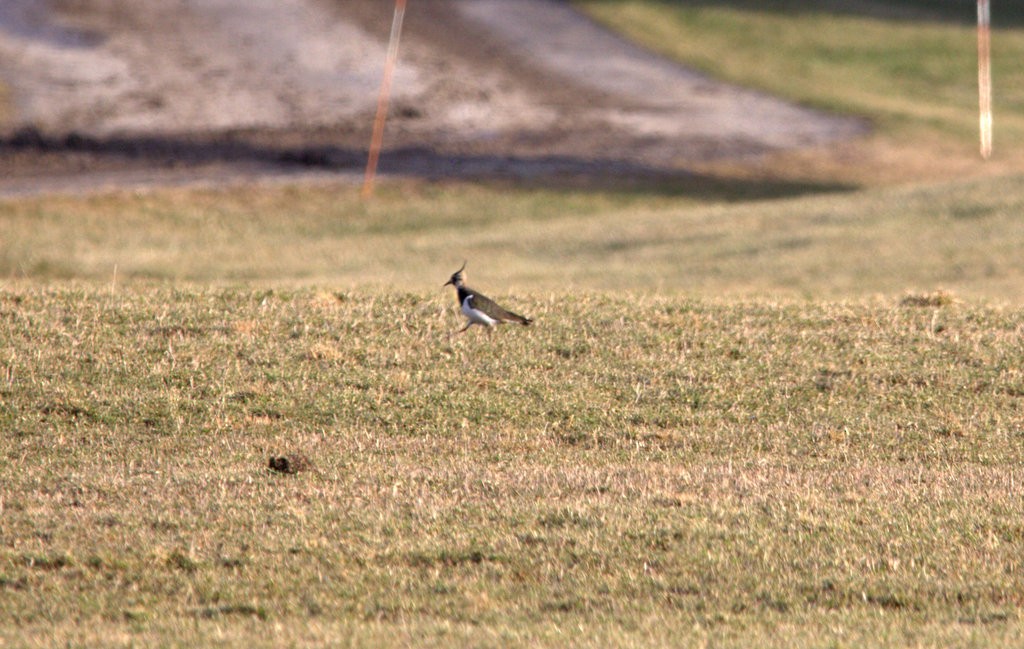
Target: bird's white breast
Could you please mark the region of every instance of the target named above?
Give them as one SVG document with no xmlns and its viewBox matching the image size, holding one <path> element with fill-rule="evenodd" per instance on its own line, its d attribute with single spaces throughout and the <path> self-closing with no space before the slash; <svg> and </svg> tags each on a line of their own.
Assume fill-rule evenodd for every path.
<svg viewBox="0 0 1024 649">
<path fill-rule="evenodd" d="M 481 311 L 472 307 L 470 303 L 474 296 L 470 293 L 463 301 L 461 307 L 462 313 L 473 322 L 489 326 L 497 325 L 497 321 Z"/>
</svg>

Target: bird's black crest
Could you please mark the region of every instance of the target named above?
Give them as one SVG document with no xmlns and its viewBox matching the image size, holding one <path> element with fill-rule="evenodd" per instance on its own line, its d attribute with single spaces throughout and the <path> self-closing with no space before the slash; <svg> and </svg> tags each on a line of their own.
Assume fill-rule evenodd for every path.
<svg viewBox="0 0 1024 649">
<path fill-rule="evenodd" d="M 445 285 L 452 285 L 457 286 L 462 283 L 463 279 L 463 272 L 468 262 L 464 261 L 462 267 L 453 274 Z"/>
</svg>

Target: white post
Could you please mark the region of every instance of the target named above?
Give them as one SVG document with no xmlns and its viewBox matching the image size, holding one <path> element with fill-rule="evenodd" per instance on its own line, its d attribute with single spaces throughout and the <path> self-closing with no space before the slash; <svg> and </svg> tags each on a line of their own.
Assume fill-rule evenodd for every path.
<svg viewBox="0 0 1024 649">
<path fill-rule="evenodd" d="M 980 151 L 983 159 L 988 159 L 992 153 L 992 91 L 990 45 L 990 11 L 989 0 L 978 0 L 977 6 L 978 14 L 978 64 L 979 88 Z"/>
</svg>

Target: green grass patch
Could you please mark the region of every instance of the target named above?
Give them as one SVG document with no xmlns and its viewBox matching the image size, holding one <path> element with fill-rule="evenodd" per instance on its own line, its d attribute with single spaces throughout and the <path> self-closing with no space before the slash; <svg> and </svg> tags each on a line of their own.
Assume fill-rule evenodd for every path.
<svg viewBox="0 0 1024 649">
<path fill-rule="evenodd" d="M 587 294 L 499 295 L 538 320 L 535 326 L 450 336 L 460 323 L 448 293 L 355 294 L 300 290 L 62 288 L 0 291 L 0 485 L 0 592 L 0 636 L 9 644 L 281 645 L 288 644 L 551 646 L 859 646 L 913 641 L 922 646 L 990 646 L 1019 644 L 1024 546 L 1020 459 L 1024 444 L 1021 314 L 1016 311 L 970 306 L 935 295 L 899 300 L 794 305 Z M 313 466 L 289 476 L 268 470 L 269 456 L 301 452 Z"/>
<path fill-rule="evenodd" d="M 926 2 L 810 2 L 779 0 L 764 2 L 678 2 L 671 0 L 579 0 L 574 4 L 646 46 L 719 77 L 825 109 L 866 116 L 886 134 L 908 145 L 937 138 L 969 143 L 977 140 L 978 119 L 976 17 L 974 3 Z M 1024 30 L 1019 2 L 993 8 L 993 64 L 996 146 L 1010 152 L 1024 140 L 1024 74 L 1017 62 L 1024 56 Z"/>
</svg>

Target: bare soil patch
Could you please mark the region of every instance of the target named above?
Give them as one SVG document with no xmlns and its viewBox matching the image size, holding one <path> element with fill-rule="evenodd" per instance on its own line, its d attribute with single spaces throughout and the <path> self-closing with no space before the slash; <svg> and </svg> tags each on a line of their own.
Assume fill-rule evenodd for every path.
<svg viewBox="0 0 1024 649">
<path fill-rule="evenodd" d="M 8 87 L 10 100 L 0 142 L 0 192 L 38 191 L 70 185 L 85 188 L 98 184 L 181 182 L 302 173 L 358 173 L 364 163 L 394 5 L 388 0 L 201 0 L 116 2 L 112 0 L 8 0 L 0 9 L 0 79 Z M 865 126 L 714 81 L 652 55 L 606 31 L 557 0 L 416 1 L 408 6 L 381 171 L 429 177 L 469 176 L 529 178 L 675 175 L 702 161 L 750 157 L 777 150 L 819 145 L 863 132 Z"/>
</svg>

